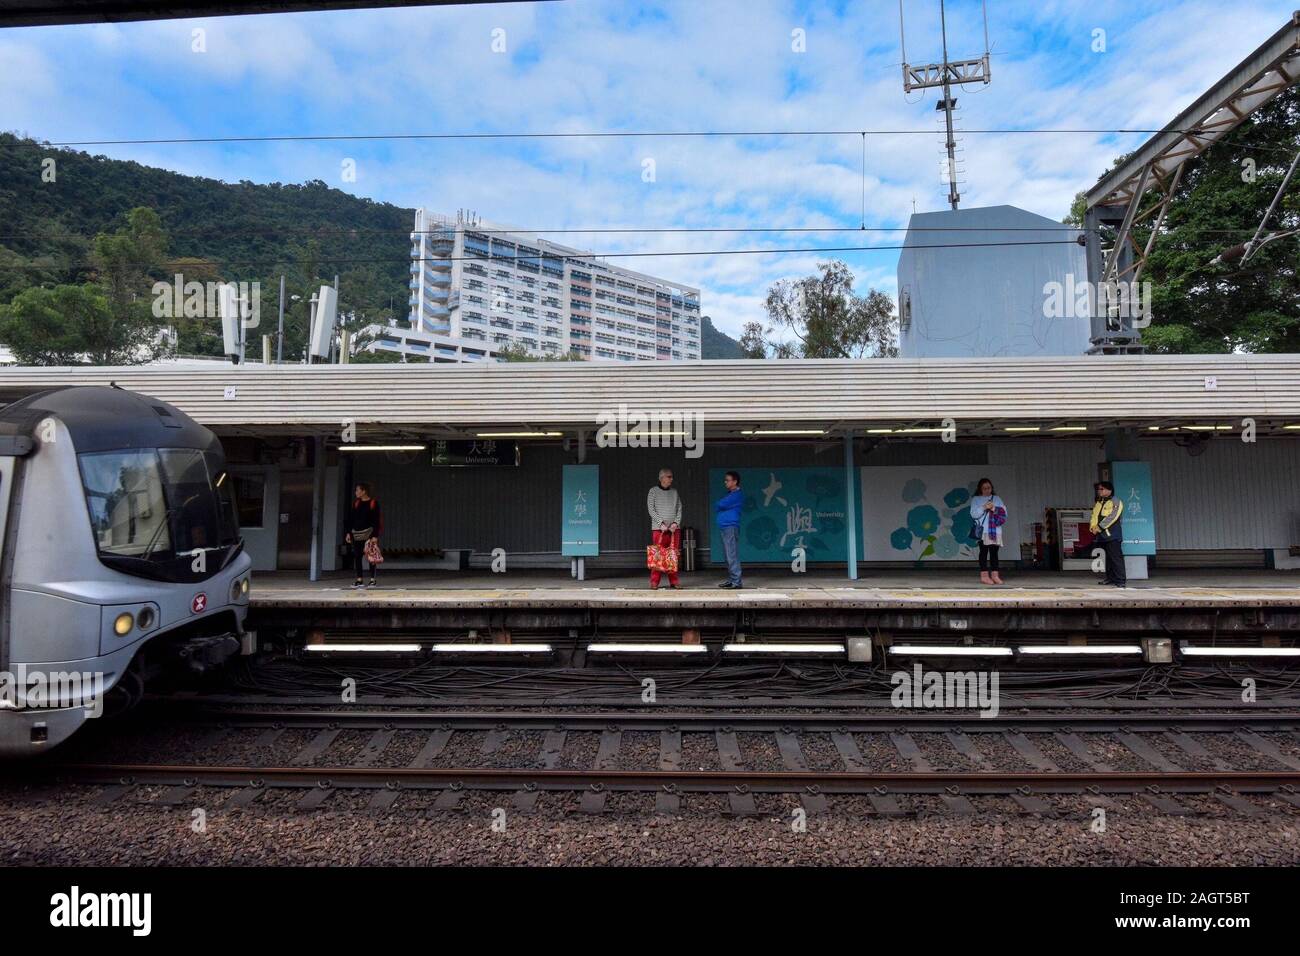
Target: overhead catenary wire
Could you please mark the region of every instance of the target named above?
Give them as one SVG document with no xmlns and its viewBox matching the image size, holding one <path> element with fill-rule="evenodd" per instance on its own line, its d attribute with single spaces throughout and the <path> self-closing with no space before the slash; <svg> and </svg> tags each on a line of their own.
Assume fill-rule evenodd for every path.
<svg viewBox="0 0 1300 956">
<path fill-rule="evenodd" d="M 641 138 L 742 138 L 934 135 L 931 130 L 896 128 L 875 129 L 743 130 L 671 130 L 649 131 L 626 130 L 584 131 L 524 131 L 358 134 L 272 134 L 268 135 L 175 137 L 70 140 L 56 141 L 22 141 L 0 144 L 0 148 L 59 148 L 101 146 L 311 142 L 500 140 L 504 139 L 537 140 Z M 1118 135 L 1174 132 L 1184 135 L 1204 134 L 1210 131 L 1198 127 L 1174 130 L 1150 128 L 1007 128 L 963 129 L 966 134 L 995 135 L 1063 134 L 1070 135 Z"/>
<path fill-rule="evenodd" d="M 763 234 L 782 233 L 805 234 L 852 232 L 885 233 L 960 233 L 965 232 L 988 233 L 1102 232 L 1113 231 L 1113 227 L 1088 228 L 1084 226 L 1048 223 L 1034 226 L 969 226 L 955 225 L 929 226 L 780 226 L 734 227 L 705 226 L 689 227 L 573 227 L 551 228 L 513 227 L 490 228 L 465 224 L 466 231 L 487 235 L 541 236 L 556 235 L 736 234 Z M 334 226 L 323 227 L 275 226 L 252 230 L 232 231 L 217 225 L 191 229 L 167 229 L 168 237 L 199 237 L 211 235 L 223 238 L 257 238 L 300 235 L 307 238 L 354 237 L 365 235 L 434 235 L 446 232 L 445 228 L 424 229 Z M 81 233 L 0 233 L 0 241 L 25 240 L 62 241 L 87 240 L 94 237 Z M 1233 235 L 1254 233 L 1256 226 L 1220 227 L 1182 225 L 1177 228 L 1182 233 Z"/>
<path fill-rule="evenodd" d="M 768 255 L 817 253 L 886 251 L 908 249 L 939 249 L 1078 244 L 1075 239 L 1034 240 L 982 243 L 950 243 L 915 245 L 800 247 L 769 249 L 692 250 L 587 253 L 557 255 L 544 253 L 534 256 L 509 256 L 508 261 L 541 261 L 546 259 L 581 263 L 589 260 L 689 256 Z M 305 264 L 310 261 L 322 263 L 343 264 L 398 262 L 469 261 L 490 263 L 495 260 L 487 256 L 448 256 L 419 257 L 348 257 L 320 256 L 312 260 L 286 258 L 222 260 L 223 265 L 262 265 Z M 50 269 L 52 265 L 4 263 L 0 269 Z M 59 263 L 58 268 L 95 268 L 95 263 Z M 162 261 L 161 266 L 193 265 L 192 259 Z M 156 265 L 149 262 L 128 262 L 119 264 L 144 268 Z"/>
</svg>

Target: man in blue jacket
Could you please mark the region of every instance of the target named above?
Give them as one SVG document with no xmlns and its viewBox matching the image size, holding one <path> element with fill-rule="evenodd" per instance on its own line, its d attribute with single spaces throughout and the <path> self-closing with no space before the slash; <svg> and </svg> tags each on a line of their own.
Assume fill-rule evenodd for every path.
<svg viewBox="0 0 1300 956">
<path fill-rule="evenodd" d="M 740 488 L 740 474 L 735 471 L 727 471 L 724 477 L 724 482 L 727 492 L 716 504 L 717 522 L 728 570 L 728 580 L 720 584 L 719 588 L 730 589 L 742 589 L 742 571 L 739 558 L 739 548 L 738 535 L 743 498 L 743 494 Z"/>
</svg>

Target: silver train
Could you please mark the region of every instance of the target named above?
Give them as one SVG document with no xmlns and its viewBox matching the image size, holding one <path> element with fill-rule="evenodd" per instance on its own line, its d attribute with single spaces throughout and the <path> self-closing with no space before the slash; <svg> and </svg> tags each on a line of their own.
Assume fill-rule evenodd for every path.
<svg viewBox="0 0 1300 956">
<path fill-rule="evenodd" d="M 239 651 L 248 604 L 251 560 L 243 550 L 232 489 L 217 436 L 172 406 L 116 387 L 66 387 L 43 392 L 0 409 L 0 758 L 39 753 L 65 740 L 89 718 L 138 701 L 146 682 L 173 667 L 194 671 L 215 667 Z"/>
</svg>

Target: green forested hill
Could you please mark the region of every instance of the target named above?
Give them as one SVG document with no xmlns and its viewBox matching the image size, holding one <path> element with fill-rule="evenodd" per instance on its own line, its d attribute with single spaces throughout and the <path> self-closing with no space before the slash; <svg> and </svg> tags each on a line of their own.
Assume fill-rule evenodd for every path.
<svg viewBox="0 0 1300 956">
<path fill-rule="evenodd" d="M 357 197 L 317 181 L 301 184 L 225 183 L 72 150 L 49 148 L 0 132 L 0 304 L 28 285 L 83 281 L 91 277 L 89 252 L 94 235 L 121 227 L 129 210 L 142 205 L 157 211 L 168 238 L 168 260 L 194 260 L 181 269 L 199 279 L 261 280 L 264 312 L 274 312 L 280 274 L 286 274 L 287 292 L 305 297 L 313 286 L 341 274 L 340 312 L 354 311 L 372 320 L 384 318 L 391 303 L 397 314 L 405 314 L 409 271 L 409 237 L 414 211 Z M 217 352 L 217 329 L 191 329 L 190 351 Z M 301 337 L 306 311 L 300 300 L 287 313 L 286 338 L 290 343 Z M 42 181 L 43 160 L 54 158 L 54 182 Z"/>
<path fill-rule="evenodd" d="M 702 319 L 701 334 L 702 359 L 738 359 L 743 357 L 739 342 L 714 327 L 709 316 L 705 315 Z"/>
<path fill-rule="evenodd" d="M 286 311 L 286 356 L 299 354 L 307 323 L 307 299 L 314 288 L 340 274 L 340 313 L 356 313 L 358 321 L 386 321 L 390 306 L 399 317 L 407 313 L 410 235 L 415 211 L 358 197 L 318 181 L 296 184 L 225 183 L 73 150 L 47 147 L 0 131 L 0 306 L 27 287 L 93 280 L 91 250 L 94 236 L 122 228 L 131 209 L 145 205 L 157 212 L 167 238 L 166 259 L 175 265 L 154 279 L 168 279 L 179 270 L 189 279 L 261 282 L 263 332 L 275 321 L 279 275 L 285 274 L 287 295 L 302 297 Z M 221 330 L 212 322 L 182 323 L 181 352 L 219 354 Z M 702 330 L 703 358 L 738 358 L 737 344 L 706 321 Z M 42 181 L 43 160 L 54 158 L 54 182 Z"/>
</svg>

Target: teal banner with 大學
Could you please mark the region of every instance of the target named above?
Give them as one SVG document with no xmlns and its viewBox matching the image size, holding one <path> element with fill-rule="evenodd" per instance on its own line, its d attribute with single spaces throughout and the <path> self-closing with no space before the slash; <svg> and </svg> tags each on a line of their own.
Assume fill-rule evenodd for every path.
<svg viewBox="0 0 1300 956">
<path fill-rule="evenodd" d="M 599 468 L 595 465 L 564 465 L 563 469 L 562 488 L 562 555 L 573 557 L 595 556 L 599 554 Z"/>
<path fill-rule="evenodd" d="M 1116 461 L 1111 463 L 1111 472 L 1115 498 L 1124 504 L 1121 517 L 1123 540 L 1122 550 L 1125 555 L 1156 555 L 1155 518 L 1151 468 L 1150 463 L 1139 461 Z"/>
<path fill-rule="evenodd" d="M 848 532 L 845 471 L 840 468 L 792 467 L 788 468 L 738 468 L 744 497 L 739 528 L 739 549 L 741 561 L 790 564 L 796 548 L 804 548 L 807 563 L 847 561 Z M 710 559 L 714 562 L 725 561 L 721 540 L 717 532 L 715 504 L 726 494 L 722 479 L 728 469 L 715 468 L 709 471 L 710 495 Z"/>
</svg>

